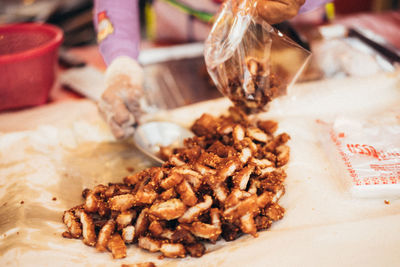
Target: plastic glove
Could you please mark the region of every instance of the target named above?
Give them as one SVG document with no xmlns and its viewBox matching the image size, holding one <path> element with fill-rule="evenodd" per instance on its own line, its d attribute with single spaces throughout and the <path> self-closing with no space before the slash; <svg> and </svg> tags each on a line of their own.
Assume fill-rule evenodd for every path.
<svg viewBox="0 0 400 267">
<path fill-rule="evenodd" d="M 107 69 L 105 76 L 106 89 L 102 95 L 101 99 L 98 103 L 99 110 L 103 117 L 109 125 L 112 132 L 117 139 L 127 138 L 133 134 L 141 116 L 142 112 L 142 107 L 144 99 L 144 95 L 142 87 L 143 81 L 143 71 L 140 65 L 134 60 L 128 57 L 123 56 L 115 59 Z"/>
<path fill-rule="evenodd" d="M 257 12 L 258 16 L 265 20 L 268 24 L 274 24 L 279 23 L 292 18 L 297 15 L 301 7 L 305 2 L 305 0 L 259 0 L 257 4 Z"/>
</svg>

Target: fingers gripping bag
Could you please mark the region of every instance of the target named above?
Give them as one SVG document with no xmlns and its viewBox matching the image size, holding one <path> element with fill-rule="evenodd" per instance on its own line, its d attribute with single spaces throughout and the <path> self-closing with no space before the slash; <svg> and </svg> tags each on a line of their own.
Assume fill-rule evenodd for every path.
<svg viewBox="0 0 400 267">
<path fill-rule="evenodd" d="M 291 86 L 304 68 L 310 56 L 310 52 L 304 49 L 275 29 L 270 25 L 256 16 L 256 7 L 258 0 L 248 0 L 236 1 L 228 0 L 224 4 L 216 19 L 209 35 L 205 43 L 205 59 L 208 71 L 218 90 L 230 99 L 236 105 L 248 113 L 255 113 L 267 110 L 269 102 L 276 97 L 287 94 L 287 88 Z"/>
</svg>

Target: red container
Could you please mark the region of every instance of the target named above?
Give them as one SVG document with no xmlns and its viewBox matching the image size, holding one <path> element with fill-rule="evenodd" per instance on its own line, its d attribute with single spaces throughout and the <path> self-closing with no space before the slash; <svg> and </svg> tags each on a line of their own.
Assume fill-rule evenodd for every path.
<svg viewBox="0 0 400 267">
<path fill-rule="evenodd" d="M 44 103 L 48 100 L 49 93 L 54 84 L 56 79 L 57 69 L 58 49 L 63 39 L 63 34 L 62 30 L 52 25 L 35 23 L 29 23 L 25 24 L 17 24 L 0 26 L 0 110 L 18 108 L 39 105 Z"/>
</svg>

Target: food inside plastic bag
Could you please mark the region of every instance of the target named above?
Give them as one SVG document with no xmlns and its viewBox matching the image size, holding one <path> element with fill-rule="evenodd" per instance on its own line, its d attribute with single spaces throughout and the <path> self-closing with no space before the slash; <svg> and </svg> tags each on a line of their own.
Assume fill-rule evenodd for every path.
<svg viewBox="0 0 400 267">
<path fill-rule="evenodd" d="M 225 2 L 222 9 L 218 15 L 205 44 L 205 59 L 208 71 L 217 88 L 236 105 L 248 113 L 254 113 L 266 110 L 268 103 L 273 99 L 286 93 L 288 87 L 294 82 L 309 59 L 310 53 L 301 47 L 268 24 L 255 16 L 256 0 L 234 1 L 230 0 Z"/>
</svg>

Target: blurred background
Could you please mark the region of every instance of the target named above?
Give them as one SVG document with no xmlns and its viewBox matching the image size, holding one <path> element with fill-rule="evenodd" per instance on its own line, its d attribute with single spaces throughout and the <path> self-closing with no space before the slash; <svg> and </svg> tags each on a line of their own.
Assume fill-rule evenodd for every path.
<svg viewBox="0 0 400 267">
<path fill-rule="evenodd" d="M 38 21 L 51 23 L 57 25 L 63 29 L 65 34 L 64 46 L 68 47 L 95 44 L 96 40 L 92 21 L 92 17 L 93 0 L 0 0 L 0 24 L 9 23 Z M 336 17 L 346 16 L 357 13 L 366 12 L 382 12 L 399 9 L 400 0 L 335 0 L 334 3 Z M 150 0 L 140 0 L 141 11 L 141 20 L 146 21 L 145 9 L 147 4 L 153 2 Z M 329 18 L 324 18 L 324 12 L 318 14 L 319 18 L 315 19 L 315 14 L 304 16 L 313 17 L 314 23 L 321 23 Z M 143 39 L 149 38 L 146 34 L 146 29 L 143 29 Z M 397 22 L 400 23 L 400 18 Z"/>
<path fill-rule="evenodd" d="M 394 71 L 400 63 L 400 0 L 334 0 L 333 2 L 308 13 L 299 14 L 296 18 L 275 26 L 304 48 L 312 51 L 313 55 L 309 65 L 297 81 L 301 82 L 349 76 L 367 76 L 375 73 Z M 149 102 L 157 108 L 166 109 L 178 107 L 222 96 L 215 88 L 207 74 L 202 53 L 202 47 L 196 46 L 185 49 L 184 57 L 176 48 L 174 53 L 168 49 L 177 44 L 192 43 L 201 45 L 208 32 L 211 19 L 216 6 L 222 0 L 215 0 L 214 10 L 205 6 L 200 2 L 196 2 L 197 8 L 184 7 L 187 16 L 184 21 L 187 25 L 185 31 L 171 28 L 173 23 L 178 24 L 172 12 L 172 0 L 139 0 L 142 39 L 140 61 L 144 67 L 146 75 L 146 87 L 149 94 Z M 59 57 L 61 65 L 61 89 L 52 90 L 49 100 L 54 101 L 67 97 L 80 97 L 93 90 L 102 91 L 102 73 L 106 67 L 98 50 L 93 21 L 93 0 L 0 0 L 0 24 L 27 22 L 45 22 L 56 25 L 64 31 L 64 38 Z M 170 38 L 165 32 L 172 33 L 176 38 Z M 88 64 L 92 69 L 85 68 L 77 69 Z M 155 52 L 154 48 L 168 48 Z M 172 55 L 173 59 L 167 59 Z"/>
</svg>

